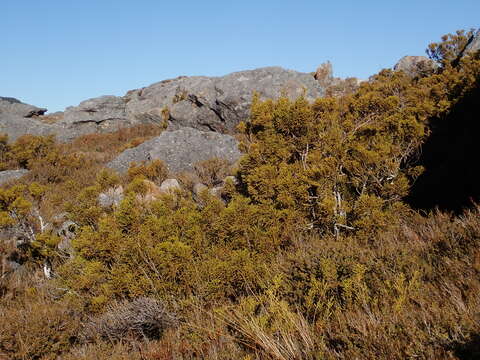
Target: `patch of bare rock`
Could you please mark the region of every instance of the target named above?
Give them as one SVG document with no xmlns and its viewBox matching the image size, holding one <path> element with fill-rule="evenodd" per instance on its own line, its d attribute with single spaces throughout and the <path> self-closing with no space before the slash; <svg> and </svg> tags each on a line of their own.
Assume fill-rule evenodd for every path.
<svg viewBox="0 0 480 360">
<path fill-rule="evenodd" d="M 196 129 L 184 127 L 178 130 L 164 132 L 160 135 L 134 148 L 126 150 L 113 160 L 107 166 L 121 173 L 126 172 L 132 162 L 149 161 L 159 159 L 165 162 L 170 172 L 175 173 L 194 170 L 194 164 L 198 162 L 208 160 L 214 158 L 221 158 L 233 163 L 239 159 L 241 153 L 238 149 L 238 142 L 233 136 L 210 131 L 201 131 Z"/>
</svg>

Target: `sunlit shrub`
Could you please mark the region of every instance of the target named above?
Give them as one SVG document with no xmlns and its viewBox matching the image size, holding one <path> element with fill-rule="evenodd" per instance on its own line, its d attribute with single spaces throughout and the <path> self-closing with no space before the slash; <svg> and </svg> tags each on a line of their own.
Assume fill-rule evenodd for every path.
<svg viewBox="0 0 480 360">
<path fill-rule="evenodd" d="M 137 164 L 133 164 L 128 170 L 128 177 L 130 181 L 137 177 L 141 176 L 155 183 L 160 184 L 167 178 L 168 174 L 168 168 L 162 160 L 157 159 L 150 162 Z"/>
</svg>

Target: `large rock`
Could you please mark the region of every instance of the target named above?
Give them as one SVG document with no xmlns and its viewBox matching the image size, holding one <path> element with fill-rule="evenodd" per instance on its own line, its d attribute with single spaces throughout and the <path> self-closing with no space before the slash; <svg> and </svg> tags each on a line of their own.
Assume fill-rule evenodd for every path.
<svg viewBox="0 0 480 360">
<path fill-rule="evenodd" d="M 98 196 L 97 201 L 100 206 L 104 208 L 114 207 L 118 206 L 123 199 L 124 197 L 124 190 L 122 186 L 120 185 L 121 186 L 116 186 L 109 189 L 104 192 L 100 193 Z"/>
<path fill-rule="evenodd" d="M 14 140 L 23 135 L 27 134 L 42 135 L 47 135 L 55 132 L 51 125 L 44 124 L 36 119 L 48 110 L 23 103 L 14 98 L 0 97 L 0 133 L 8 135 L 10 140 Z"/>
<path fill-rule="evenodd" d="M 181 187 L 177 179 L 168 179 L 164 180 L 159 188 L 159 191 L 165 193 L 174 193 L 177 191 L 181 190 Z"/>
<path fill-rule="evenodd" d="M 465 50 L 466 53 L 473 53 L 480 50 L 480 29 L 474 33 L 470 39 L 469 38 L 468 44 Z"/>
<path fill-rule="evenodd" d="M 61 125 L 74 125 L 85 133 L 87 126 L 91 132 L 114 131 L 121 127 L 132 126 L 138 124 L 162 124 L 168 120 L 169 130 L 175 130 L 185 126 L 207 131 L 211 130 L 224 133 L 232 133 L 239 122 L 248 118 L 253 93 L 257 92 L 262 99 L 277 98 L 284 93 L 292 99 L 304 94 L 310 101 L 323 95 L 323 88 L 311 75 L 277 67 L 267 67 L 258 69 L 233 73 L 222 77 L 180 77 L 159 82 L 144 88 L 129 91 L 124 97 L 105 96 L 84 101 L 76 107 L 70 107 L 66 109 L 63 120 L 57 123 Z"/>
<path fill-rule="evenodd" d="M 27 174 L 29 171 L 25 169 L 20 169 L 18 170 L 10 170 L 0 171 L 0 185 L 10 181 L 15 180 Z"/>
<path fill-rule="evenodd" d="M 78 106 L 66 108 L 63 117 L 57 124 L 66 128 L 74 128 L 79 135 L 91 133 L 113 132 L 121 128 L 129 127 L 141 123 L 146 123 L 127 116 L 126 109 L 126 99 L 122 97 L 110 96 L 101 96 L 103 97 L 94 98 L 81 102 Z"/>
<path fill-rule="evenodd" d="M 176 129 L 182 127 L 191 127 L 203 130 L 212 130 L 224 133 L 232 133 L 239 122 L 248 118 L 253 93 L 257 92 L 262 99 L 271 98 L 277 98 L 283 94 L 293 99 L 305 94 L 307 99 L 312 100 L 323 95 L 323 88 L 310 74 L 302 73 L 277 67 L 268 67 L 253 70 L 237 72 L 221 77 L 180 77 L 175 79 L 163 81 L 142 89 L 131 91 L 125 96 L 127 101 L 126 108 L 129 118 L 161 122 L 167 110 L 170 129 Z"/>
<path fill-rule="evenodd" d="M 30 118 L 36 116 L 43 115 L 48 109 L 35 107 L 35 106 L 23 103 L 17 99 L 8 97 L 0 97 L 0 113 L 6 113 L 19 116 L 25 118 Z"/>
<path fill-rule="evenodd" d="M 15 114 L 9 113 L 0 113 L 0 133 L 8 135 L 10 141 L 14 141 L 19 137 L 26 134 L 41 135 L 47 135 L 55 133 L 54 128 L 50 125 L 44 124 L 31 118 L 25 118 Z"/>
<path fill-rule="evenodd" d="M 90 99 L 82 102 L 76 107 L 67 107 L 64 113 L 64 118 L 62 122 L 67 123 L 74 124 L 91 123 L 100 124 L 107 121 L 112 121 L 123 120 L 127 118 L 125 108 L 125 103 L 123 99 L 115 96 L 102 96 L 102 97 Z"/>
<path fill-rule="evenodd" d="M 70 122 L 65 121 L 63 113 L 56 113 L 51 115 L 39 116 L 28 118 L 20 116 L 14 113 L 0 112 L 0 133 L 8 135 L 10 141 L 14 141 L 21 136 L 28 134 L 39 136 L 55 135 L 56 139 L 60 142 L 67 142 L 86 134 L 115 131 L 122 127 L 127 127 L 131 125 L 129 122 L 110 122 L 108 121 L 95 123 L 94 121 L 88 121 Z M 54 123 L 43 122 L 43 119 L 48 119 L 54 116 L 59 120 Z"/>
<path fill-rule="evenodd" d="M 51 124 L 42 122 L 39 117 L 26 118 L 10 113 L 0 113 L 0 134 L 7 134 L 10 141 L 14 141 L 21 136 L 28 134 L 39 136 L 55 135 L 56 139 L 60 142 L 67 142 L 86 134 L 101 132 L 103 131 L 102 127 L 93 123 L 70 124 L 61 122 Z M 115 131 L 112 129 L 107 129 L 107 131 Z M 118 127 L 113 128 L 117 131 Z"/>
<path fill-rule="evenodd" d="M 120 172 L 125 172 L 129 167 L 132 161 L 138 162 L 159 159 L 163 160 L 166 164 L 171 172 L 192 171 L 196 162 L 207 160 L 215 157 L 225 159 L 231 162 L 235 162 L 239 158 L 241 154 L 237 146 L 238 144 L 235 138 L 229 135 L 212 132 L 206 132 L 191 128 L 183 128 L 178 130 L 164 132 L 159 136 L 134 148 L 126 150 L 115 159 L 108 164 L 109 167 Z"/>
<path fill-rule="evenodd" d="M 434 61 L 424 56 L 404 56 L 396 63 L 393 69 L 396 71 L 402 71 L 408 75 L 412 77 L 420 76 L 425 75 L 429 73 L 434 70 L 436 66 Z"/>
<path fill-rule="evenodd" d="M 56 134 L 59 141 L 66 142 L 84 134 L 102 132 L 111 132 L 123 127 L 133 126 L 139 124 L 164 124 L 167 120 L 170 131 L 184 127 L 190 127 L 202 130 L 211 130 L 223 133 L 232 133 L 239 122 L 248 118 L 253 93 L 257 92 L 262 99 L 277 98 L 284 93 L 292 99 L 304 94 L 309 101 L 323 95 L 324 89 L 311 75 L 277 67 L 267 67 L 258 69 L 233 73 L 222 77 L 180 77 L 156 83 L 144 88 L 130 91 L 123 97 L 104 96 L 83 101 L 77 106 L 68 107 L 64 113 L 56 113 L 53 122 L 50 115 L 43 115 L 46 110 L 22 103 L 14 98 L 0 98 L 0 132 L 8 134 L 10 139 L 14 140 L 23 134 L 43 135 Z"/>
<path fill-rule="evenodd" d="M 67 141 L 74 138 L 79 134 L 78 129 L 73 126 L 55 124 L 51 124 L 41 121 L 45 117 L 44 113 L 48 110 L 23 103 L 16 99 L 12 98 L 0 97 L 0 133 L 8 135 L 10 141 L 14 141 L 19 137 L 23 135 L 28 134 L 43 136 L 50 135 L 58 135 L 59 141 Z M 60 116 L 56 115 L 63 119 L 63 112 Z"/>
</svg>

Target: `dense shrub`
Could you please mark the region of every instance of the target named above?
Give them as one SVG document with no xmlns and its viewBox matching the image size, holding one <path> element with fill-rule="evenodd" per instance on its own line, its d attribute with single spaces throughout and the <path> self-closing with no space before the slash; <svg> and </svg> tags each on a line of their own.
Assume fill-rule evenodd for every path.
<svg viewBox="0 0 480 360">
<path fill-rule="evenodd" d="M 161 184 L 168 176 L 168 169 L 164 162 L 158 159 L 147 163 L 134 164 L 129 168 L 128 173 L 128 177 L 131 181 L 136 177 L 143 177 L 157 184 Z"/>
<path fill-rule="evenodd" d="M 55 149 L 55 141 L 53 136 L 43 137 L 39 136 L 25 135 L 16 140 L 12 145 L 10 151 L 10 155 L 14 161 L 18 163 L 21 167 L 30 168 L 34 163 L 34 161 L 46 156 Z"/>
</svg>

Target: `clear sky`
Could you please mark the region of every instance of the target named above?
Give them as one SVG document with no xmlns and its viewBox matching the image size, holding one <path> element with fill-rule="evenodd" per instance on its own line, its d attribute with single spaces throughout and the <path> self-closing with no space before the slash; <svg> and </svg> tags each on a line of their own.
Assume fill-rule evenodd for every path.
<svg viewBox="0 0 480 360">
<path fill-rule="evenodd" d="M 428 42 L 439 40 L 441 35 L 463 28 L 467 29 L 480 26 L 480 0 L 394 0 L 333 0 L 329 1 L 299 0 L 223 0 L 205 1 L 175 0 L 171 1 L 133 0 L 0 0 L 0 96 L 16 97 L 23 101 L 55 111 L 89 98 L 107 94 L 122 95 L 128 90 L 145 86 L 157 81 L 182 75 L 222 75 L 230 72 L 274 65 L 306 72 L 314 71 L 320 63 L 331 60 L 336 76 L 366 78 L 382 68 L 391 67 L 403 55 L 423 55 Z"/>
</svg>

